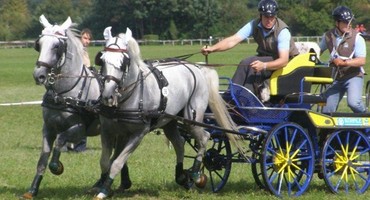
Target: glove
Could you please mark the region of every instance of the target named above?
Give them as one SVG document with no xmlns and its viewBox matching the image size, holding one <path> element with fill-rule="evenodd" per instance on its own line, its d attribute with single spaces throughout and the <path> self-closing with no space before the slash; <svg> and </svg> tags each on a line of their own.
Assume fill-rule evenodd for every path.
<svg viewBox="0 0 370 200">
<path fill-rule="evenodd" d="M 339 58 L 335 58 L 337 59 L 332 60 L 332 63 L 337 66 L 339 67 L 343 67 L 347 66 L 346 62 L 344 62 L 346 61 Z"/>
</svg>

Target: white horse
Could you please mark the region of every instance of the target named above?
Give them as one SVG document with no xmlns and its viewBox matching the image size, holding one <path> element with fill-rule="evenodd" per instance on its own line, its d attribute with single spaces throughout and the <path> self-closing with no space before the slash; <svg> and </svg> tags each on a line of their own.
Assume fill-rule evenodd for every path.
<svg viewBox="0 0 370 200">
<path fill-rule="evenodd" d="M 316 54 L 318 59 L 320 58 L 320 49 L 319 45 L 315 42 L 295 42 L 295 46 L 296 46 L 300 54 L 305 53 L 309 53 L 312 48 L 314 50 Z"/>
<path fill-rule="evenodd" d="M 49 164 L 49 168 L 52 173 L 56 175 L 62 174 L 64 168 L 59 158 L 61 154 L 61 148 L 68 142 L 76 143 L 86 136 L 95 136 L 99 134 L 99 121 L 98 114 L 93 112 L 95 104 L 99 101 L 100 93 L 100 86 L 99 81 L 96 77 L 83 63 L 82 59 L 83 47 L 76 33 L 70 29 L 72 22 L 69 17 L 62 25 L 51 25 L 43 15 L 40 15 L 40 22 L 44 28 L 39 38 L 35 44 L 35 49 L 40 53 L 33 74 L 36 84 L 43 84 L 46 89 L 42 104 L 43 118 L 43 125 L 42 134 L 43 140 L 41 154 L 37 164 L 36 173 L 30 188 L 22 197 L 29 200 L 38 194 L 40 184 L 48 164 L 48 160 L 52 151 L 52 157 Z"/>
<path fill-rule="evenodd" d="M 184 139 L 179 132 L 176 117 L 180 116 L 184 119 L 199 122 L 203 121 L 204 113 L 208 105 L 215 114 L 218 124 L 224 128 L 236 130 L 224 103 L 218 92 L 218 76 L 214 69 L 198 66 L 188 62 L 175 59 L 157 63 L 147 64 L 142 61 L 138 43 L 132 36 L 131 31 L 127 28 L 126 35 L 122 33 L 113 38 L 109 27 L 104 30 L 104 35 L 107 42 L 101 58 L 103 63 L 102 74 L 105 78 L 102 100 L 104 105 L 101 115 L 102 135 L 102 152 L 100 164 L 103 173 L 110 173 L 95 199 L 105 199 L 109 194 L 110 188 L 114 179 L 131 154 L 138 146 L 147 133 L 157 128 L 162 128 L 166 136 L 172 143 L 176 153 L 177 161 L 175 179 L 177 183 L 188 189 L 194 184 L 199 187 L 204 187 L 206 182 L 205 175 L 201 174 L 200 169 L 202 161 L 206 148 L 206 144 L 210 137 L 209 133 L 199 126 L 191 123 L 185 122 L 186 129 L 191 133 L 197 144 L 198 151 L 192 167 L 188 170 L 183 170 L 184 148 Z M 114 161 L 109 162 L 114 144 L 113 139 L 118 135 L 125 137 L 126 141 L 120 144 L 122 151 Z"/>
</svg>

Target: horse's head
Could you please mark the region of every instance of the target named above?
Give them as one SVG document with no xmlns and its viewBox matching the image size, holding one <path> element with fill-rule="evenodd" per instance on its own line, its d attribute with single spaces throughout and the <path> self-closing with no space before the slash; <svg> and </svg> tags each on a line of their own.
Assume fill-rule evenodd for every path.
<svg viewBox="0 0 370 200">
<path fill-rule="evenodd" d="M 44 28 L 40 36 L 35 43 L 35 50 L 39 52 L 39 55 L 33 74 L 36 84 L 47 84 L 49 80 L 52 82 L 53 76 L 50 76 L 53 70 L 61 59 L 66 49 L 66 30 L 73 24 L 69 16 L 66 21 L 61 25 L 51 25 L 45 17 L 42 14 L 39 19 Z"/>
<path fill-rule="evenodd" d="M 104 78 L 104 89 L 102 95 L 102 99 L 104 104 L 108 106 L 117 106 L 118 102 L 118 98 L 120 95 L 119 90 L 124 84 L 127 75 L 129 71 L 130 63 L 130 57 L 127 50 L 129 41 L 132 39 L 132 35 L 131 30 L 127 28 L 126 34 L 122 33 L 115 37 L 112 37 L 111 32 L 111 27 L 107 27 L 104 31 L 104 36 L 106 43 L 104 50 L 101 55 L 100 59 L 101 59 L 102 68 L 101 72 Z"/>
</svg>

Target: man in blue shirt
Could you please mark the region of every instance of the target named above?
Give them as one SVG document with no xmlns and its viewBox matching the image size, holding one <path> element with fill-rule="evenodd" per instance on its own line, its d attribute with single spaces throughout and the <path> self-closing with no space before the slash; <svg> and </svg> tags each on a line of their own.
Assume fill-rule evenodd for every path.
<svg viewBox="0 0 370 200">
<path fill-rule="evenodd" d="M 334 112 L 337 110 L 339 103 L 346 92 L 347 94 L 347 103 L 353 112 L 360 113 L 367 111 L 362 100 L 362 92 L 364 80 L 363 79 L 364 71 L 363 67 L 366 62 L 366 44 L 364 39 L 357 30 L 352 29 L 351 24 L 354 17 L 351 10 L 347 7 L 343 6 L 339 6 L 333 10 L 332 15 L 335 22 L 335 27 L 324 34 L 320 44 L 321 53 L 328 49 L 330 53 L 330 67 L 333 67 L 333 76 L 334 82 L 324 93 L 325 97 L 327 97 L 327 104 L 323 109 L 324 114 Z"/>
<path fill-rule="evenodd" d="M 260 17 L 252 20 L 245 25 L 235 34 L 226 38 L 223 40 L 212 46 L 206 46 L 201 49 L 201 52 L 205 55 L 215 52 L 225 51 L 232 48 L 247 38 L 252 36 L 258 45 L 256 56 L 249 57 L 241 61 L 232 79 L 232 82 L 245 86 L 256 94 L 261 91 L 256 91 L 257 89 L 255 85 L 269 79 L 273 71 L 281 68 L 287 65 L 289 59 L 299 54 L 299 53 L 295 45 L 288 27 L 283 21 L 276 16 L 278 12 L 278 3 L 274 0 L 261 0 L 258 5 L 258 10 L 260 14 Z"/>
</svg>

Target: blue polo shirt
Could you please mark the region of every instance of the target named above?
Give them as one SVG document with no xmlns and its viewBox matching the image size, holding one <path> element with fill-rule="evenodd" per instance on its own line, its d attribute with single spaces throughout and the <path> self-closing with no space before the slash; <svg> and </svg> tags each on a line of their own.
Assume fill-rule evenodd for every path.
<svg viewBox="0 0 370 200">
<path fill-rule="evenodd" d="M 354 51 L 354 57 L 366 57 L 366 44 L 364 38 L 358 34 L 356 36 Z M 327 50 L 326 40 L 325 37 L 325 32 L 324 34 L 321 41 L 319 45 L 322 52 L 326 50 Z M 335 33 L 336 39 L 336 46 L 335 44 L 336 48 L 340 42 L 341 42 L 343 38 L 342 35 Z"/>
<path fill-rule="evenodd" d="M 277 40 L 278 46 L 277 44 L 278 50 L 288 50 L 289 52 L 290 46 L 291 34 L 289 30 L 286 28 L 282 30 L 281 31 L 278 36 Z M 252 25 L 254 20 L 252 20 L 242 27 L 236 34 L 238 35 L 245 40 L 253 35 L 253 29 Z M 262 31 L 265 37 L 267 36 L 274 30 L 275 26 L 269 31 L 267 31 L 263 28 L 261 23 L 259 23 L 258 26 Z"/>
</svg>

